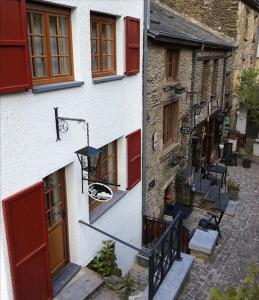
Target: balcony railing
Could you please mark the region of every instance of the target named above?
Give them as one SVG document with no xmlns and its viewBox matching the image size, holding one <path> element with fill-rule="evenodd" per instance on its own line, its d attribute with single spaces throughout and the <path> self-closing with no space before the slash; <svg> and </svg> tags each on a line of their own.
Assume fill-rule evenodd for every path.
<svg viewBox="0 0 259 300">
<path fill-rule="evenodd" d="M 170 224 L 162 235 L 157 241 L 155 245 L 152 250 L 152 253 L 149 258 L 149 292 L 148 299 L 152 300 L 155 294 L 156 293 L 173 264 L 177 260 L 181 260 L 181 240 L 180 238 L 182 226 L 183 221 L 181 215 L 181 211 L 178 214 Z"/>
</svg>

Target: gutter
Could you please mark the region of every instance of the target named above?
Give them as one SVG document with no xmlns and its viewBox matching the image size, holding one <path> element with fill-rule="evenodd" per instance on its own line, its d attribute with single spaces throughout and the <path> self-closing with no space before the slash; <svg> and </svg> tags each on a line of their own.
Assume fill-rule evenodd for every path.
<svg viewBox="0 0 259 300">
<path fill-rule="evenodd" d="M 146 188 L 147 186 L 146 181 L 147 183 L 146 176 L 146 167 L 147 163 L 146 152 L 147 146 L 146 148 L 147 132 L 146 128 L 147 112 L 147 69 L 148 47 L 148 40 L 149 14 L 150 0 L 144 0 L 144 14 L 143 47 L 143 75 L 142 79 L 143 81 L 142 90 L 143 88 L 142 107 L 142 215 L 146 215 Z"/>
</svg>

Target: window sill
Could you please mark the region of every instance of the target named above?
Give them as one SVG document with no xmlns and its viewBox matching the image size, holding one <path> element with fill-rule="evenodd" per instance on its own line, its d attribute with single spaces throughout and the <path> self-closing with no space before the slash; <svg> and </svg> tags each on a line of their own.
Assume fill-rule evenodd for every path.
<svg viewBox="0 0 259 300">
<path fill-rule="evenodd" d="M 50 84 L 46 84 L 37 86 L 33 86 L 32 91 L 32 93 L 42 93 L 51 91 L 64 89 L 69 88 L 82 86 L 85 83 L 82 81 L 68 81 L 66 82 L 54 83 Z"/>
<path fill-rule="evenodd" d="M 120 191 L 115 192 L 112 199 L 110 201 L 103 203 L 92 210 L 90 212 L 89 216 L 89 220 L 91 224 L 95 222 L 98 219 L 107 211 L 114 205 L 122 198 L 127 194 L 127 193 L 128 192 L 119 190 Z"/>
<path fill-rule="evenodd" d="M 175 150 L 179 145 L 180 147 L 180 143 L 178 142 L 176 143 L 174 143 L 170 145 L 163 149 L 162 154 L 163 158 L 167 158 L 168 154 L 172 151 Z"/>
<path fill-rule="evenodd" d="M 113 81 L 120 80 L 124 79 L 126 77 L 123 75 L 113 75 L 111 76 L 106 76 L 98 78 L 94 78 L 93 80 L 93 84 L 97 84 L 107 82 Z"/>
</svg>

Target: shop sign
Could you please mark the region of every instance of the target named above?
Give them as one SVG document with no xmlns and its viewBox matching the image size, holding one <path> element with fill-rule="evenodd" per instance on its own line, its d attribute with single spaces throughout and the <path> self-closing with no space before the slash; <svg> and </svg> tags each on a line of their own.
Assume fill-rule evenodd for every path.
<svg viewBox="0 0 259 300">
<path fill-rule="evenodd" d="M 113 193 L 110 187 L 104 184 L 100 183 L 93 183 L 88 186 L 88 195 L 93 199 L 97 201 L 104 202 L 106 202 L 112 199 L 113 195 Z"/>
</svg>

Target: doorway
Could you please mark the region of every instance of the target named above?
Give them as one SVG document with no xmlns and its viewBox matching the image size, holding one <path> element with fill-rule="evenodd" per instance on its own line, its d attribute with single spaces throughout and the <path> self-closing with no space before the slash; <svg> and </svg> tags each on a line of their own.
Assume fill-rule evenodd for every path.
<svg viewBox="0 0 259 300">
<path fill-rule="evenodd" d="M 59 271 L 68 263 L 69 259 L 68 245 L 67 222 L 66 195 L 65 173 L 65 169 L 61 169 L 44 178 L 45 203 L 46 207 L 46 215 L 48 231 L 48 242 L 49 262 L 51 274 L 52 277 Z"/>
</svg>

